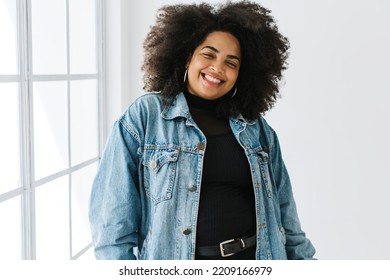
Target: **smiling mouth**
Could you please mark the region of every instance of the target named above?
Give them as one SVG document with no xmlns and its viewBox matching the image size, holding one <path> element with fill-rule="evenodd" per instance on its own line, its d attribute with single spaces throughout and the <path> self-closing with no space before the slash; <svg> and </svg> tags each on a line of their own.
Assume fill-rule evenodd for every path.
<svg viewBox="0 0 390 280">
<path fill-rule="evenodd" d="M 224 82 L 224 81 L 213 77 L 207 74 L 203 73 L 201 73 L 202 77 L 207 81 L 214 84 L 218 85 Z"/>
</svg>

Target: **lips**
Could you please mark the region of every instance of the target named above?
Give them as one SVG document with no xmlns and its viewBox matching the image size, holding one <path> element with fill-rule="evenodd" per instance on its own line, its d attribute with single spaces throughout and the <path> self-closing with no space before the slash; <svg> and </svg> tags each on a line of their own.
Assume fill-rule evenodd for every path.
<svg viewBox="0 0 390 280">
<path fill-rule="evenodd" d="M 211 82 L 218 84 L 222 82 L 222 81 L 209 75 L 206 74 L 204 75 L 205 79 L 206 79 Z"/>
<path fill-rule="evenodd" d="M 205 73 L 201 73 L 202 76 L 204 80 L 212 84 L 212 85 L 216 85 L 216 86 L 223 83 L 224 81 L 218 78 Z"/>
</svg>

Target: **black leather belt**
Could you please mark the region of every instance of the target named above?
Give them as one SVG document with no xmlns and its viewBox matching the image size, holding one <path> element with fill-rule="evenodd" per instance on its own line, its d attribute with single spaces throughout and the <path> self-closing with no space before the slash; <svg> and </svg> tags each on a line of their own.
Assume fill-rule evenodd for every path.
<svg viewBox="0 0 390 280">
<path fill-rule="evenodd" d="M 256 235 L 252 235 L 254 236 L 232 239 L 221 242 L 219 245 L 199 247 L 197 247 L 197 254 L 201 256 L 217 256 L 228 257 L 233 255 L 255 245 L 257 240 Z"/>
</svg>

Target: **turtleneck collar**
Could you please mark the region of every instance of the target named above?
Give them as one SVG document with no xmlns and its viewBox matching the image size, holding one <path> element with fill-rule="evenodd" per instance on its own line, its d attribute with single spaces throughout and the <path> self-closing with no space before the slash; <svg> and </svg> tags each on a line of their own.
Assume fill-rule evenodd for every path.
<svg viewBox="0 0 390 280">
<path fill-rule="evenodd" d="M 186 90 L 185 89 L 184 94 L 186 99 L 189 107 L 202 109 L 207 110 L 215 110 L 216 107 L 220 99 L 210 100 L 204 99 L 200 97 L 190 93 Z"/>
</svg>

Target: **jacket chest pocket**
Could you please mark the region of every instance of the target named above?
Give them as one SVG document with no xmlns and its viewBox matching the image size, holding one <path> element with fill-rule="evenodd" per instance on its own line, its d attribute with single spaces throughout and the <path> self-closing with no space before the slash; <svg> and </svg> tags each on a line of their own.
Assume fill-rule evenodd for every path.
<svg viewBox="0 0 390 280">
<path fill-rule="evenodd" d="M 152 200 L 156 204 L 157 204 L 163 201 L 171 199 L 175 181 L 177 165 L 177 161 L 179 153 L 179 151 L 175 149 L 155 149 L 151 150 L 145 150 L 144 152 L 142 164 L 143 164 L 143 183 L 146 193 Z"/>
<path fill-rule="evenodd" d="M 270 163 L 268 154 L 264 151 L 260 151 L 258 154 L 259 167 L 261 176 L 261 183 L 263 188 L 265 188 L 266 192 L 268 198 L 271 198 L 273 193 L 272 186 L 273 186 L 273 182 L 271 178 L 270 171 Z"/>
</svg>

